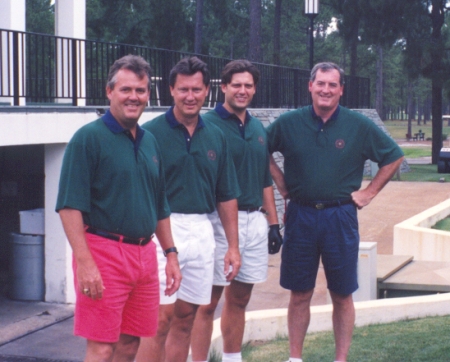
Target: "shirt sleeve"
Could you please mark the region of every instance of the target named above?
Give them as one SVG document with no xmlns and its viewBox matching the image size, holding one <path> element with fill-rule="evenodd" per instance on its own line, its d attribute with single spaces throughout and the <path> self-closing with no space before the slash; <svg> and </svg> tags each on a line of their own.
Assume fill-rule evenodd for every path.
<svg viewBox="0 0 450 362">
<path fill-rule="evenodd" d="M 58 194 L 57 198 L 56 211 L 66 208 L 73 208 L 87 213 L 91 211 L 91 182 L 95 167 L 95 155 L 85 138 L 78 131 L 67 146 L 64 156 L 60 177 Z"/>
</svg>

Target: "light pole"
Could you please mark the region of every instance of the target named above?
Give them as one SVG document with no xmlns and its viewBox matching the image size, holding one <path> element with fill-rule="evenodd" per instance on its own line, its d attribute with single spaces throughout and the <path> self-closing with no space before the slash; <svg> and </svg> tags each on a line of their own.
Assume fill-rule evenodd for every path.
<svg viewBox="0 0 450 362">
<path fill-rule="evenodd" d="M 309 19 L 310 20 L 309 31 L 309 62 L 310 70 L 313 68 L 314 64 L 314 39 L 313 34 L 314 18 L 318 15 L 319 9 L 319 0 L 305 0 L 305 4 L 304 13 Z"/>
</svg>

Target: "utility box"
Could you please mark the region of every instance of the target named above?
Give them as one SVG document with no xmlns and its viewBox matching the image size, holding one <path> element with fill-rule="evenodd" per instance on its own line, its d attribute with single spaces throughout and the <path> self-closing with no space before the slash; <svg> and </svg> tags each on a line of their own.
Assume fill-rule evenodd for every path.
<svg viewBox="0 0 450 362">
<path fill-rule="evenodd" d="M 439 155 L 437 164 L 438 168 L 438 173 L 450 173 L 450 148 L 441 148 Z"/>
<path fill-rule="evenodd" d="M 359 286 L 358 290 L 353 293 L 353 301 L 360 301 L 377 300 L 377 242 L 360 242 L 358 257 L 358 282 Z"/>
<path fill-rule="evenodd" d="M 14 233 L 10 233 L 10 240 L 11 262 L 9 269 L 10 273 L 9 283 L 9 295 L 11 299 L 29 301 L 43 301 L 45 296 L 44 255 L 44 236 L 40 235 L 29 235 Z"/>
<path fill-rule="evenodd" d="M 37 209 L 27 210 L 23 211 L 19 211 L 20 225 L 20 234 L 41 235 L 45 235 L 45 225 L 44 208 L 39 208 Z"/>
</svg>

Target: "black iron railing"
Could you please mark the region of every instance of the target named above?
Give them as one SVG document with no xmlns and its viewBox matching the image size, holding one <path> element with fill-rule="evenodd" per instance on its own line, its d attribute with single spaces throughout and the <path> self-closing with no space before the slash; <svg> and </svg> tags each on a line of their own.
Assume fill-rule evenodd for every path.
<svg viewBox="0 0 450 362">
<path fill-rule="evenodd" d="M 0 104 L 10 104 L 14 105 L 29 104 L 94 105 L 106 105 L 105 86 L 107 73 L 114 60 L 126 54 L 137 54 L 142 56 L 151 64 L 153 71 L 151 101 L 151 105 L 167 106 L 172 104 L 169 88 L 168 77 L 170 70 L 182 57 L 193 54 L 181 52 L 123 44 L 69 38 L 24 32 L 4 30 L 0 29 Z M 257 64 L 261 74 L 255 97 L 251 106 L 255 108 L 296 108 L 310 103 L 308 88 L 309 71 L 296 68 L 284 67 L 265 64 Z M 345 76 L 345 93 L 340 103 L 351 108 L 370 108 L 370 79 L 366 78 Z M 220 72 L 229 59 L 197 55 L 207 63 L 211 72 L 211 91 L 206 105 L 213 107 L 217 101 L 223 101 L 223 96 L 220 87 Z"/>
</svg>

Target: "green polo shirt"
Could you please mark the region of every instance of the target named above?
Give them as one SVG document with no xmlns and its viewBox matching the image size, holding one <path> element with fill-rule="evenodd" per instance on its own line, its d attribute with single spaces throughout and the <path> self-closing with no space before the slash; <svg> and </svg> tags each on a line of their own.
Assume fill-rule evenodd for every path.
<svg viewBox="0 0 450 362">
<path fill-rule="evenodd" d="M 284 157 L 284 166 L 285 182 L 290 198 L 295 199 L 322 201 L 349 198 L 352 193 L 361 187 L 365 160 L 369 159 L 378 164 L 380 168 L 393 162 L 403 156 L 402 151 L 395 142 L 367 117 L 343 107 L 339 107 L 337 114 L 325 123 L 320 119 L 313 117 L 312 106 L 308 106 L 300 109 L 284 113 L 273 123 L 267 127 L 269 150 L 270 154 L 278 150 Z"/>
<path fill-rule="evenodd" d="M 267 146 L 267 138 L 265 130 L 261 123 L 257 118 L 253 117 L 247 112 L 244 124 L 236 115 L 230 113 L 224 108 L 222 104 L 218 104 L 214 110 L 210 111 L 203 116 L 203 120 L 211 122 L 218 126 L 224 133 L 229 145 L 233 159 L 240 188 L 242 192 L 238 200 L 239 208 L 245 209 L 263 206 L 263 189 L 272 185 L 272 181 L 269 168 L 269 156 Z"/>
<path fill-rule="evenodd" d="M 172 108 L 168 112 L 141 126 L 151 132 L 155 137 L 162 151 L 168 201 L 172 212 L 188 214 L 202 214 L 214 212 L 217 203 L 236 199 L 240 194 L 233 163 L 224 134 L 217 127 L 210 123 L 204 123 L 200 116 L 197 127 L 191 137 L 185 127 L 176 120 Z"/>
<path fill-rule="evenodd" d="M 168 217 L 170 212 L 165 194 L 165 185 L 160 152 L 154 136 L 138 126 L 135 143 L 127 131 L 122 128 L 108 111 L 103 117 L 82 127 L 76 132 L 66 148 L 61 173 L 56 209 L 70 208 L 81 210 L 85 224 L 107 231 L 135 238 L 149 236 L 154 233 L 158 220 Z"/>
</svg>

